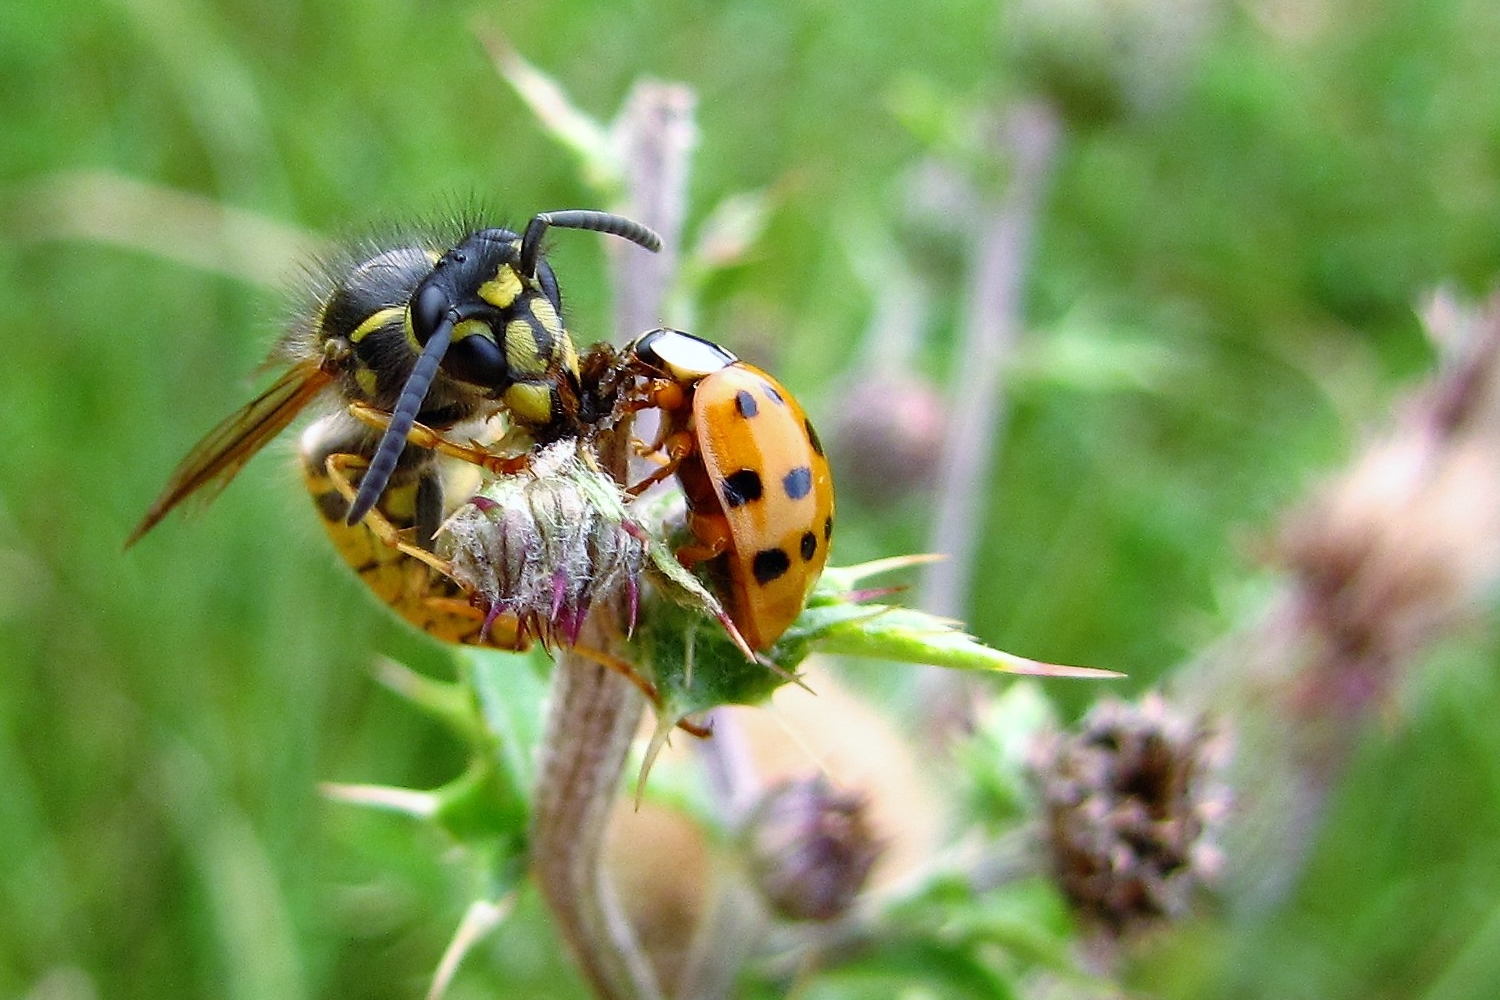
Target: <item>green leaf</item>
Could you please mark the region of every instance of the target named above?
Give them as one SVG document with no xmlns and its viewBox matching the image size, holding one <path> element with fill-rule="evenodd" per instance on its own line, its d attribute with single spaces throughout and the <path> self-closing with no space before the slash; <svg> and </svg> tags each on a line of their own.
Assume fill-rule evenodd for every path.
<svg viewBox="0 0 1500 1000">
<path fill-rule="evenodd" d="M 462 775 L 437 790 L 437 808 L 432 819 L 456 839 L 468 843 L 479 842 L 509 845 L 502 853 L 519 853 L 524 851 L 529 820 L 529 808 L 523 789 L 512 784 L 503 770 L 490 760 L 476 759 Z"/>
<path fill-rule="evenodd" d="M 565 89 L 557 80 L 528 61 L 499 33 L 485 33 L 483 40 L 499 73 L 527 105 L 544 131 L 576 157 L 586 182 L 597 190 L 616 191 L 622 186 L 622 168 L 618 145 L 608 128 L 574 104 Z"/>
<path fill-rule="evenodd" d="M 485 726 L 494 742 L 493 752 L 509 783 L 516 788 L 529 789 L 534 785 L 536 749 L 541 744 L 548 684 L 546 677 L 549 662 L 539 653 L 524 655 L 465 647 L 456 653 L 461 666 L 478 699 Z"/>
<path fill-rule="evenodd" d="M 1011 1000 L 1018 995 L 1014 983 L 979 960 L 972 949 L 929 938 L 891 938 L 880 940 L 877 945 L 850 962 L 820 977 L 804 994 L 809 999 L 922 996 L 938 1000 L 949 998 L 968 1000 Z M 922 992 L 913 992 L 913 987 L 919 987 Z"/>
<path fill-rule="evenodd" d="M 633 644 L 641 666 L 656 684 L 661 700 L 660 710 L 667 718 L 676 719 L 726 704 L 757 704 L 769 697 L 774 690 L 792 678 L 767 664 L 750 660 L 719 623 L 701 616 L 693 610 L 671 602 L 660 602 L 642 622 Z"/>
<path fill-rule="evenodd" d="M 820 652 L 877 658 L 960 669 L 1041 676 L 1098 679 L 1116 678 L 1124 676 L 1114 671 L 1047 663 L 1023 657 L 990 647 L 957 628 L 951 621 L 922 612 L 888 606 L 867 609 L 863 616 L 840 615 L 837 619 L 818 623 L 810 637 Z"/>
<path fill-rule="evenodd" d="M 434 718 L 471 743 L 479 743 L 487 739 L 485 726 L 476 709 L 470 688 L 463 683 L 441 681 L 415 671 L 393 659 L 382 657 L 376 660 L 374 670 L 376 679 L 381 685 Z"/>
</svg>

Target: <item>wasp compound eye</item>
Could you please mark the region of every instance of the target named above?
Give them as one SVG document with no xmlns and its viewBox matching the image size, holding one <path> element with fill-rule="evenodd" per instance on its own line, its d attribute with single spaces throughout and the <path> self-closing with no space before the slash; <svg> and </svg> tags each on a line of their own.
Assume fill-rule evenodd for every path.
<svg viewBox="0 0 1500 1000">
<path fill-rule="evenodd" d="M 425 345 L 439 325 L 450 308 L 450 300 L 446 292 L 436 284 L 424 283 L 410 301 L 410 312 L 413 332 L 419 344 Z"/>
<path fill-rule="evenodd" d="M 470 320 L 459 324 L 455 332 L 456 338 L 443 359 L 441 367 L 451 377 L 470 384 L 495 389 L 503 389 L 511 383 L 510 370 L 504 353 L 491 332 L 489 326 L 477 320 Z"/>
</svg>

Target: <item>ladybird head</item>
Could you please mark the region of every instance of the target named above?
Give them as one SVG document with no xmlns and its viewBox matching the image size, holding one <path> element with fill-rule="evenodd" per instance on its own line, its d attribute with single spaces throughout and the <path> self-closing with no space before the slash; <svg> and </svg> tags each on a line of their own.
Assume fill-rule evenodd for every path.
<svg viewBox="0 0 1500 1000">
<path fill-rule="evenodd" d="M 685 332 L 663 328 L 645 333 L 630 345 L 626 354 L 638 365 L 649 374 L 670 379 L 688 386 L 737 362 L 737 357 L 718 345 Z"/>
</svg>

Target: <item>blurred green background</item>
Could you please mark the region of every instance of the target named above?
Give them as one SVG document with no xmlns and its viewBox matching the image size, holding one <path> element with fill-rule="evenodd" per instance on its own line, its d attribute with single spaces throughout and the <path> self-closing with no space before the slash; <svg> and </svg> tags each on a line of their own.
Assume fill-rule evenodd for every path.
<svg viewBox="0 0 1500 1000">
<path fill-rule="evenodd" d="M 60 171 L 107 170 L 320 234 L 478 199 L 513 225 L 540 209 L 597 205 L 569 159 L 496 75 L 474 29 L 497 30 L 603 119 L 641 75 L 688 82 L 700 95 L 693 219 L 734 191 L 772 189 L 775 208 L 757 251 L 704 288 L 698 331 L 771 366 L 821 423 L 834 424 L 859 381 L 874 297 L 854 262 L 862 250 L 886 254 L 930 292 L 931 315 L 902 364 L 940 392 L 948 383 L 969 259 L 968 236 L 914 207 L 924 164 L 962 177 L 982 203 L 1003 193 L 1004 165 L 984 155 L 977 124 L 1023 98 L 1048 98 L 1066 121 L 1025 282 L 1027 341 L 1007 388 L 1011 411 L 983 521 L 970 623 L 983 639 L 1033 657 L 1126 670 L 1139 691 L 1243 619 L 1264 585 L 1248 553 L 1277 513 L 1341 458 L 1432 359 L 1411 305 L 1440 282 L 1477 295 L 1500 269 L 1500 7 L 1480 0 L 1144 0 L 582 2 L 68 0 L 8 5 L 0 25 L 0 655 L 0 996 L 55 1000 L 164 997 L 406 997 L 419 995 L 468 897 L 443 864 L 443 844 L 401 822 L 319 802 L 322 779 L 433 786 L 462 766 L 454 743 L 369 680 L 369 663 L 383 653 L 439 676 L 452 670 L 441 650 L 394 621 L 333 558 L 289 470 L 290 443 L 267 450 L 208 512 L 171 520 L 126 555 L 121 543 L 185 449 L 254 390 L 251 374 L 275 335 L 281 300 L 258 283 L 76 234 L 80 225 L 55 198 Z M 1500 695 L 1489 629 L 1456 641 L 1408 686 L 1400 723 L 1369 735 L 1297 891 L 1267 912 L 1192 927 L 1131 974 L 1160 997 L 1491 997 L 1500 981 Z M 545 926 L 522 918 L 506 928 L 503 963 L 473 962 L 452 996 L 578 996 Z M 925 497 L 894 498 L 848 474 L 836 562 L 923 549 Z M 580 340 L 602 336 L 608 297 L 596 240 L 567 238 L 553 254 Z M 1052 684 L 1071 711 L 1097 691 Z"/>
</svg>

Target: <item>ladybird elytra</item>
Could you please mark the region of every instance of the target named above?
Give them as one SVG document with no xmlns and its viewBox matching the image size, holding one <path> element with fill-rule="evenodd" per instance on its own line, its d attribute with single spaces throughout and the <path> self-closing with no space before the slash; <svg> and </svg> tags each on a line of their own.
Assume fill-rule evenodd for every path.
<svg viewBox="0 0 1500 1000">
<path fill-rule="evenodd" d="M 712 343 L 675 330 L 657 330 L 642 336 L 631 348 L 636 362 L 652 374 L 651 402 L 664 413 L 664 440 L 685 432 L 692 445 L 674 466 L 689 507 L 688 526 L 695 540 L 678 553 L 685 562 L 709 560 L 708 571 L 719 585 L 728 613 L 751 647 L 763 651 L 771 648 L 801 611 L 826 562 L 834 508 L 832 478 L 821 445 L 800 405 L 774 378 Z"/>
<path fill-rule="evenodd" d="M 808 439 L 808 419 L 796 401 L 767 374 L 741 361 L 703 378 L 694 395 L 694 424 L 703 462 L 728 524 L 733 543 L 726 555 L 730 563 L 731 615 L 753 648 L 768 649 L 800 613 L 827 560 L 828 545 L 824 525 L 831 525 L 834 502 L 829 464 Z"/>
</svg>

